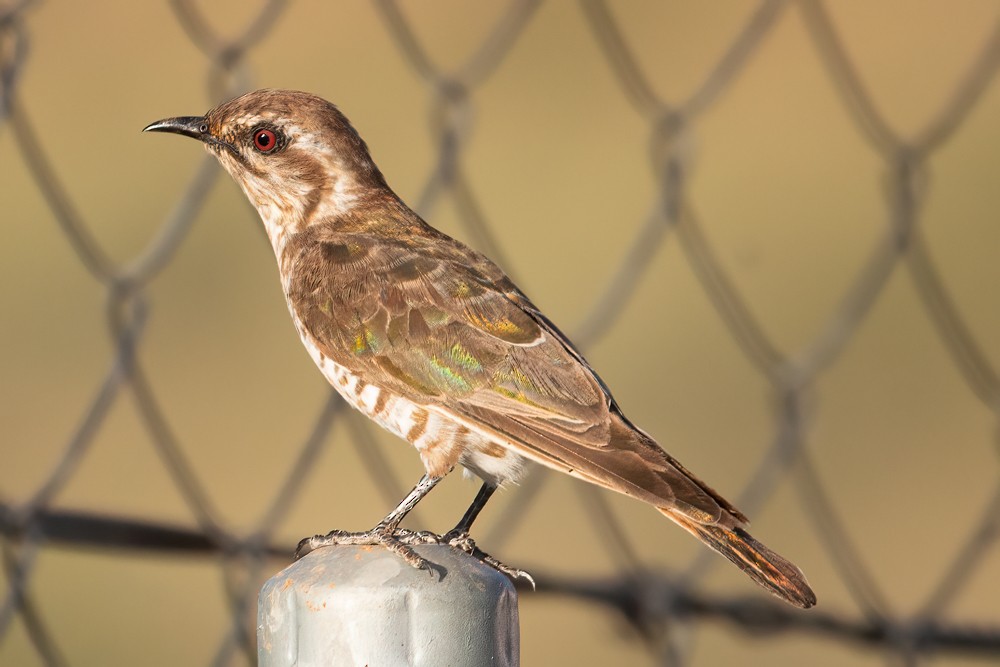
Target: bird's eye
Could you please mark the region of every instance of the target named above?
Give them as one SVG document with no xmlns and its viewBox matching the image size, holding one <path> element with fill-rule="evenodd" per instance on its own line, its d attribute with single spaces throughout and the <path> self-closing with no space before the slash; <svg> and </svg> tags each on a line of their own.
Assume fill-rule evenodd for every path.
<svg viewBox="0 0 1000 667">
<path fill-rule="evenodd" d="M 270 153 L 277 147 L 277 137 L 273 130 L 265 128 L 258 128 L 253 131 L 253 143 L 255 148 L 262 153 Z"/>
</svg>

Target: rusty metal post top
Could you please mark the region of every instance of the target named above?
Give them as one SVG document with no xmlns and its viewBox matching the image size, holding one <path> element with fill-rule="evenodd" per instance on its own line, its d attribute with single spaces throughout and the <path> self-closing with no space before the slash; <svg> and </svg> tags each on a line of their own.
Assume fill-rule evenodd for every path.
<svg viewBox="0 0 1000 667">
<path fill-rule="evenodd" d="M 419 553 L 441 569 L 432 573 L 411 567 L 394 554 L 378 547 L 340 546 L 321 548 L 287 567 L 266 582 L 260 593 L 258 608 L 258 667 L 304 667 L 333 665 L 382 667 L 417 666 L 517 667 L 519 663 L 519 636 L 517 595 L 513 584 L 505 575 L 448 546 L 428 545 L 416 547 Z"/>
</svg>

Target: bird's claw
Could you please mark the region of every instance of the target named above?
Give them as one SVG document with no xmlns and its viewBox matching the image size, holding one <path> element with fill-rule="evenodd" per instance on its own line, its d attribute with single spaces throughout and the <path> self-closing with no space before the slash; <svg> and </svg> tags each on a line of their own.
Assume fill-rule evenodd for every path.
<svg viewBox="0 0 1000 667">
<path fill-rule="evenodd" d="M 317 535 L 303 539 L 299 543 L 295 552 L 295 561 L 317 549 L 329 546 L 340 545 L 364 545 L 381 546 L 396 554 L 413 567 L 419 569 L 430 571 L 435 569 L 431 563 L 417 554 L 410 544 L 423 542 L 413 542 L 411 537 L 417 533 L 404 529 L 393 530 L 385 526 L 379 525 L 369 530 L 361 532 L 351 532 L 340 530 L 334 530 L 325 535 Z"/>
<path fill-rule="evenodd" d="M 519 579 L 524 579 L 531 585 L 532 589 L 536 590 L 536 585 L 532 576 L 523 570 L 509 566 L 484 551 L 477 546 L 474 540 L 467 531 L 459 530 L 452 530 L 442 536 L 438 536 L 438 544 L 444 544 L 460 550 L 492 568 L 500 572 L 516 582 Z"/>
<path fill-rule="evenodd" d="M 451 546 L 467 554 L 507 576 L 513 580 L 524 579 L 535 589 L 535 580 L 525 571 L 507 565 L 480 549 L 468 532 L 454 530 L 442 535 L 427 531 L 414 531 L 400 528 L 392 529 L 386 526 L 379 525 L 370 530 L 361 532 L 351 532 L 340 530 L 334 530 L 325 535 L 317 535 L 300 540 L 294 556 L 296 560 L 317 549 L 335 545 L 372 545 L 381 546 L 400 556 L 405 562 L 418 569 L 431 571 L 437 569 L 428 561 L 416 553 L 412 546 L 431 544 Z"/>
</svg>

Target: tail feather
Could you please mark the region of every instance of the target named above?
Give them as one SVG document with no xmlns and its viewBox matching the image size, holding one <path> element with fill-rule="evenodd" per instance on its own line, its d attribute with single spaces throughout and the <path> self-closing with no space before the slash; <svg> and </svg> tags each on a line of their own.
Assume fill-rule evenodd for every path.
<svg viewBox="0 0 1000 667">
<path fill-rule="evenodd" d="M 816 597 L 800 569 L 756 540 L 741 527 L 730 528 L 719 524 L 705 524 L 699 523 L 670 508 L 659 508 L 662 513 L 745 572 L 752 580 L 778 597 L 800 608 L 810 608 L 816 604 Z"/>
</svg>

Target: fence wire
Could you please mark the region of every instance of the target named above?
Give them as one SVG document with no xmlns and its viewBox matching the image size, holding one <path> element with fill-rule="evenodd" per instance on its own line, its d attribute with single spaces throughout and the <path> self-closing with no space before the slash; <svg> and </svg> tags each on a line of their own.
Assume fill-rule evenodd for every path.
<svg viewBox="0 0 1000 667">
<path fill-rule="evenodd" d="M 910 664 L 952 652 L 1000 659 L 1000 629 L 995 618 L 962 625 L 945 621 L 945 612 L 978 573 L 1000 537 L 1000 474 L 989 502 L 969 523 L 966 538 L 915 615 L 898 614 L 833 502 L 836 493 L 818 473 L 818 465 L 806 442 L 811 423 L 805 407 L 810 394 L 855 336 L 894 272 L 903 267 L 958 371 L 978 401 L 1000 419 L 1000 379 L 942 280 L 920 226 L 931 160 L 963 125 L 974 105 L 994 83 L 1000 62 L 1000 19 L 975 60 L 920 131 L 904 137 L 880 112 L 821 1 L 761 1 L 706 76 L 679 100 L 665 100 L 645 74 L 664 63 L 640 62 L 610 2 L 582 0 L 578 7 L 630 106 L 648 125 L 648 156 L 657 187 L 648 213 L 606 285 L 571 337 L 586 350 L 613 330 L 664 243 L 675 238 L 694 275 L 740 349 L 774 393 L 775 434 L 735 503 L 751 514 L 790 479 L 841 579 L 859 609 L 856 615 L 820 607 L 806 614 L 743 592 L 728 598 L 701 592 L 696 582 L 720 561 L 704 550 L 687 569 L 668 575 L 647 568 L 601 493 L 579 484 L 577 491 L 619 574 L 606 578 L 568 577 L 557 572 L 534 571 L 540 596 L 561 596 L 611 610 L 638 632 L 656 664 L 687 665 L 692 649 L 683 636 L 688 621 L 718 619 L 777 641 L 805 633 L 839 642 L 882 647 L 890 662 Z M 58 644 L 58 631 L 41 611 L 31 582 L 40 555 L 49 546 L 221 555 L 230 621 L 210 664 L 256 660 L 251 616 L 260 583 L 292 549 L 273 540 L 338 420 L 347 420 L 351 442 L 390 507 L 408 485 L 396 475 L 368 428 L 331 392 L 296 451 L 288 475 L 251 531 L 238 533 L 228 527 L 213 502 L 210 480 L 203 479 L 187 459 L 135 349 L 147 330 L 150 288 L 183 245 L 219 173 L 211 157 L 204 158 L 149 245 L 129 261 L 116 263 L 102 246 L 53 165 L 57 158 L 42 148 L 32 116 L 16 93 L 31 53 L 28 15 L 38 2 L 25 0 L 0 6 L 0 122 L 9 128 L 23 165 L 43 195 L 52 217 L 88 274 L 104 290 L 107 327 L 115 352 L 52 471 L 28 498 L 0 497 L 0 543 L 6 586 L 0 606 L 0 644 L 19 618 L 42 665 L 74 665 Z M 857 132 L 880 157 L 886 179 L 884 224 L 839 303 L 813 338 L 798 350 L 783 350 L 771 337 L 718 258 L 689 190 L 692 135 L 700 121 L 735 84 L 784 13 L 796 11 Z M 428 93 L 436 160 L 415 202 L 417 210 L 428 219 L 444 198 L 451 198 L 471 243 L 508 267 L 497 233 L 463 168 L 477 91 L 506 59 L 536 15 L 540 0 L 511 0 L 481 43 L 460 63 L 444 69 L 434 62 L 406 15 L 394 0 L 375 2 L 385 30 Z M 148 518 L 54 509 L 52 501 L 79 471 L 116 400 L 129 393 L 163 465 L 198 524 L 183 530 Z M 247 56 L 280 25 L 286 2 L 270 0 L 235 37 L 224 37 L 190 0 L 169 3 L 180 27 L 207 60 L 206 86 L 213 104 L 252 88 L 253 72 Z M 534 470 L 481 542 L 500 552 L 550 478 L 545 470 Z"/>
</svg>

